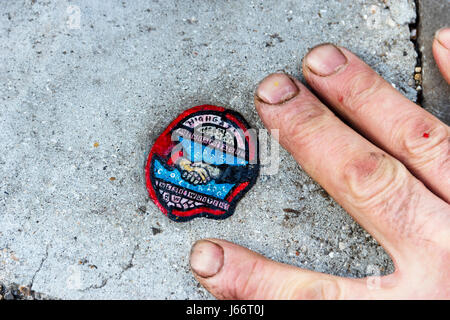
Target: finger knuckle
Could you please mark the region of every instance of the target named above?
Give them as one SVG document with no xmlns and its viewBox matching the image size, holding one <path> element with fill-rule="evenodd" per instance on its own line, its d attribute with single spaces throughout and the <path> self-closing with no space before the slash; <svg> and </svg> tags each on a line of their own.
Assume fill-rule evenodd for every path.
<svg viewBox="0 0 450 320">
<path fill-rule="evenodd" d="M 341 291 L 337 281 L 333 280 L 326 280 L 323 279 L 319 280 L 315 280 L 305 285 L 301 285 L 297 287 L 294 293 L 292 298 L 298 300 L 338 300 L 342 299 Z"/>
<path fill-rule="evenodd" d="M 399 142 L 403 147 L 404 152 L 403 156 L 404 160 L 408 162 L 417 168 L 426 167 L 438 163 L 439 166 L 448 165 L 450 146 L 450 137 L 448 127 L 436 120 L 430 119 L 423 117 L 417 116 L 412 118 L 400 127 L 398 136 Z"/>
<path fill-rule="evenodd" d="M 329 121 L 330 115 L 324 107 L 313 104 L 305 104 L 300 107 L 295 114 L 286 114 L 283 118 L 281 123 L 284 124 L 284 139 L 289 146 L 293 144 L 297 146 L 300 144 L 306 143 L 313 139 L 317 132 L 321 130 Z"/>
<path fill-rule="evenodd" d="M 349 75 L 349 80 L 342 84 L 341 90 L 342 98 L 342 102 L 351 112 L 356 113 L 362 112 L 363 107 L 369 105 L 373 101 L 377 101 L 380 99 L 374 99 L 374 95 L 381 96 L 380 93 L 385 84 L 384 80 L 372 72 L 374 71 L 364 69 L 356 71 Z"/>
<path fill-rule="evenodd" d="M 368 209 L 375 207 L 384 202 L 389 195 L 395 190 L 401 186 L 405 179 L 407 172 L 405 167 L 399 162 L 381 152 L 371 152 L 361 155 L 350 160 L 344 167 L 344 178 L 349 188 L 348 196 L 351 198 L 350 200 L 356 207 Z"/>
<path fill-rule="evenodd" d="M 409 174 L 405 166 L 394 159 L 379 153 L 371 153 L 349 162 L 346 168 L 346 178 L 350 186 L 349 201 L 357 210 L 371 215 L 381 224 L 392 231 L 388 234 L 394 234 L 398 237 L 407 238 L 414 238 L 421 237 L 425 232 L 428 227 L 429 223 L 418 218 L 418 209 L 421 202 L 422 194 L 421 183 Z"/>
</svg>

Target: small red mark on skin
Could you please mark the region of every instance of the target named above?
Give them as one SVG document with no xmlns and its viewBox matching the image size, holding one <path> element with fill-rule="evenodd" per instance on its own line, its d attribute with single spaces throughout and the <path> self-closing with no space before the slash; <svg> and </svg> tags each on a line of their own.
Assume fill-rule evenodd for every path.
<svg viewBox="0 0 450 320">
<path fill-rule="evenodd" d="M 429 136 L 429 133 L 423 133 L 423 137 L 426 138 L 430 137 Z"/>
<path fill-rule="evenodd" d="M 338 99 L 338 100 L 341 104 L 343 101 L 343 96 L 339 96 Z"/>
</svg>

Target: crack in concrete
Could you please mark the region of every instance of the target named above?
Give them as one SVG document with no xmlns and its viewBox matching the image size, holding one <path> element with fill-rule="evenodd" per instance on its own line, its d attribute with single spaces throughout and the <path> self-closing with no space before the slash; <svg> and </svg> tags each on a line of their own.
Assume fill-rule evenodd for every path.
<svg viewBox="0 0 450 320">
<path fill-rule="evenodd" d="M 410 37 L 410 41 L 413 43 L 414 49 L 417 55 L 416 63 L 415 68 L 422 67 L 422 53 L 420 49 L 419 40 L 420 15 L 419 9 L 420 10 L 419 0 L 414 0 L 415 9 L 416 17 L 414 22 L 409 24 L 410 33 L 411 31 L 415 30 L 416 33 L 414 37 Z M 416 90 L 417 94 L 416 103 L 421 106 L 423 102 L 423 88 L 420 89 L 422 90 Z"/>
<path fill-rule="evenodd" d="M 101 284 L 99 285 L 92 285 L 86 288 L 80 290 L 80 291 L 85 292 L 89 290 L 95 289 L 99 289 L 102 288 L 107 285 L 108 281 L 113 277 L 109 277 L 111 278 L 103 279 Z"/>
<path fill-rule="evenodd" d="M 130 269 L 134 266 L 133 263 L 134 258 L 136 253 L 139 248 L 139 244 L 136 244 L 134 248 L 130 258 L 129 261 L 126 266 L 122 268 L 122 270 L 119 274 L 117 279 L 121 279 L 122 276 L 124 272 Z"/>
<path fill-rule="evenodd" d="M 34 281 L 37 275 L 41 270 L 45 262 L 48 259 L 49 247 L 51 245 L 47 244 L 45 253 L 38 268 L 33 275 L 32 279 L 31 280 L 29 285 L 28 286 L 30 291 L 31 291 L 34 283 Z"/>
<path fill-rule="evenodd" d="M 114 274 L 109 277 L 103 279 L 101 284 L 97 285 L 92 285 L 88 287 L 81 290 L 79 291 L 85 292 L 89 290 L 98 289 L 102 288 L 106 286 L 109 280 L 113 279 L 115 276 L 117 280 L 118 280 L 122 278 L 123 273 L 135 266 L 134 265 L 133 262 L 137 251 L 139 248 L 139 244 L 136 244 L 131 254 L 131 256 L 127 264 L 123 267 L 122 266 L 122 270 L 117 273 Z"/>
</svg>

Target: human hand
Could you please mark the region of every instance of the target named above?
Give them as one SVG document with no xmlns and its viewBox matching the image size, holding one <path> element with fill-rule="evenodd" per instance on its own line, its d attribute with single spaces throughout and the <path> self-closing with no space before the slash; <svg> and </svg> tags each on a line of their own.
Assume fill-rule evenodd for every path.
<svg viewBox="0 0 450 320">
<path fill-rule="evenodd" d="M 179 164 L 181 171 L 181 177 L 186 181 L 194 185 L 205 184 L 209 183 L 212 179 L 217 177 L 220 173 L 220 169 L 214 167 L 206 163 L 200 162 L 195 162 L 191 163 L 188 159 L 182 159 Z"/>
<path fill-rule="evenodd" d="M 303 61 L 303 73 L 310 86 L 333 110 L 349 121 L 353 128 L 346 125 L 300 82 L 280 73 L 270 75 L 260 83 L 255 96 L 256 108 L 265 126 L 271 129 L 279 129 L 279 141 L 312 177 L 366 229 L 373 235 L 392 257 L 395 267 L 395 273 L 375 279 L 379 285 L 372 287 L 367 284 L 372 278 L 356 279 L 344 278 L 302 269 L 273 261 L 238 245 L 219 239 L 199 240 L 192 248 L 190 262 L 195 278 L 217 298 L 232 299 L 415 299 L 450 298 L 450 142 L 449 127 L 427 112 L 404 97 L 363 62 L 348 50 L 325 44 L 311 50 Z M 446 80 L 450 83 L 450 29 L 442 29 L 432 44 L 436 61 Z"/>
</svg>

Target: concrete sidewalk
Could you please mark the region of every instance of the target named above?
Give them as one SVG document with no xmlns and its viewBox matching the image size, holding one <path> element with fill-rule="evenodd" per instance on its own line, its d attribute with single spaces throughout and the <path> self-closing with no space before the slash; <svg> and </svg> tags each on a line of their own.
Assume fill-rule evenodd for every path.
<svg viewBox="0 0 450 320">
<path fill-rule="evenodd" d="M 54 298 L 140 299 L 211 299 L 209 293 L 198 285 L 189 270 L 188 257 L 192 242 L 205 237 L 223 238 L 248 247 L 270 258 L 312 270 L 351 277 L 393 272 L 392 261 L 375 240 L 364 231 L 313 181 L 304 173 L 287 152 L 281 150 L 280 172 L 275 176 L 263 176 L 239 204 L 234 215 L 225 221 L 198 219 L 182 224 L 169 221 L 149 199 L 145 186 L 144 165 L 151 144 L 175 116 L 185 109 L 198 104 L 217 104 L 237 110 L 256 128 L 263 127 L 253 106 L 253 94 L 256 84 L 270 72 L 283 70 L 301 79 L 300 61 L 310 47 L 323 42 L 331 42 L 347 47 L 360 56 L 407 97 L 415 101 L 418 97 L 413 77 L 417 54 L 410 39 L 410 27 L 416 16 L 415 2 L 406 0 L 286 1 L 56 1 L 5 1 L 0 8 L 0 98 L 0 283 L 21 285 Z"/>
</svg>

